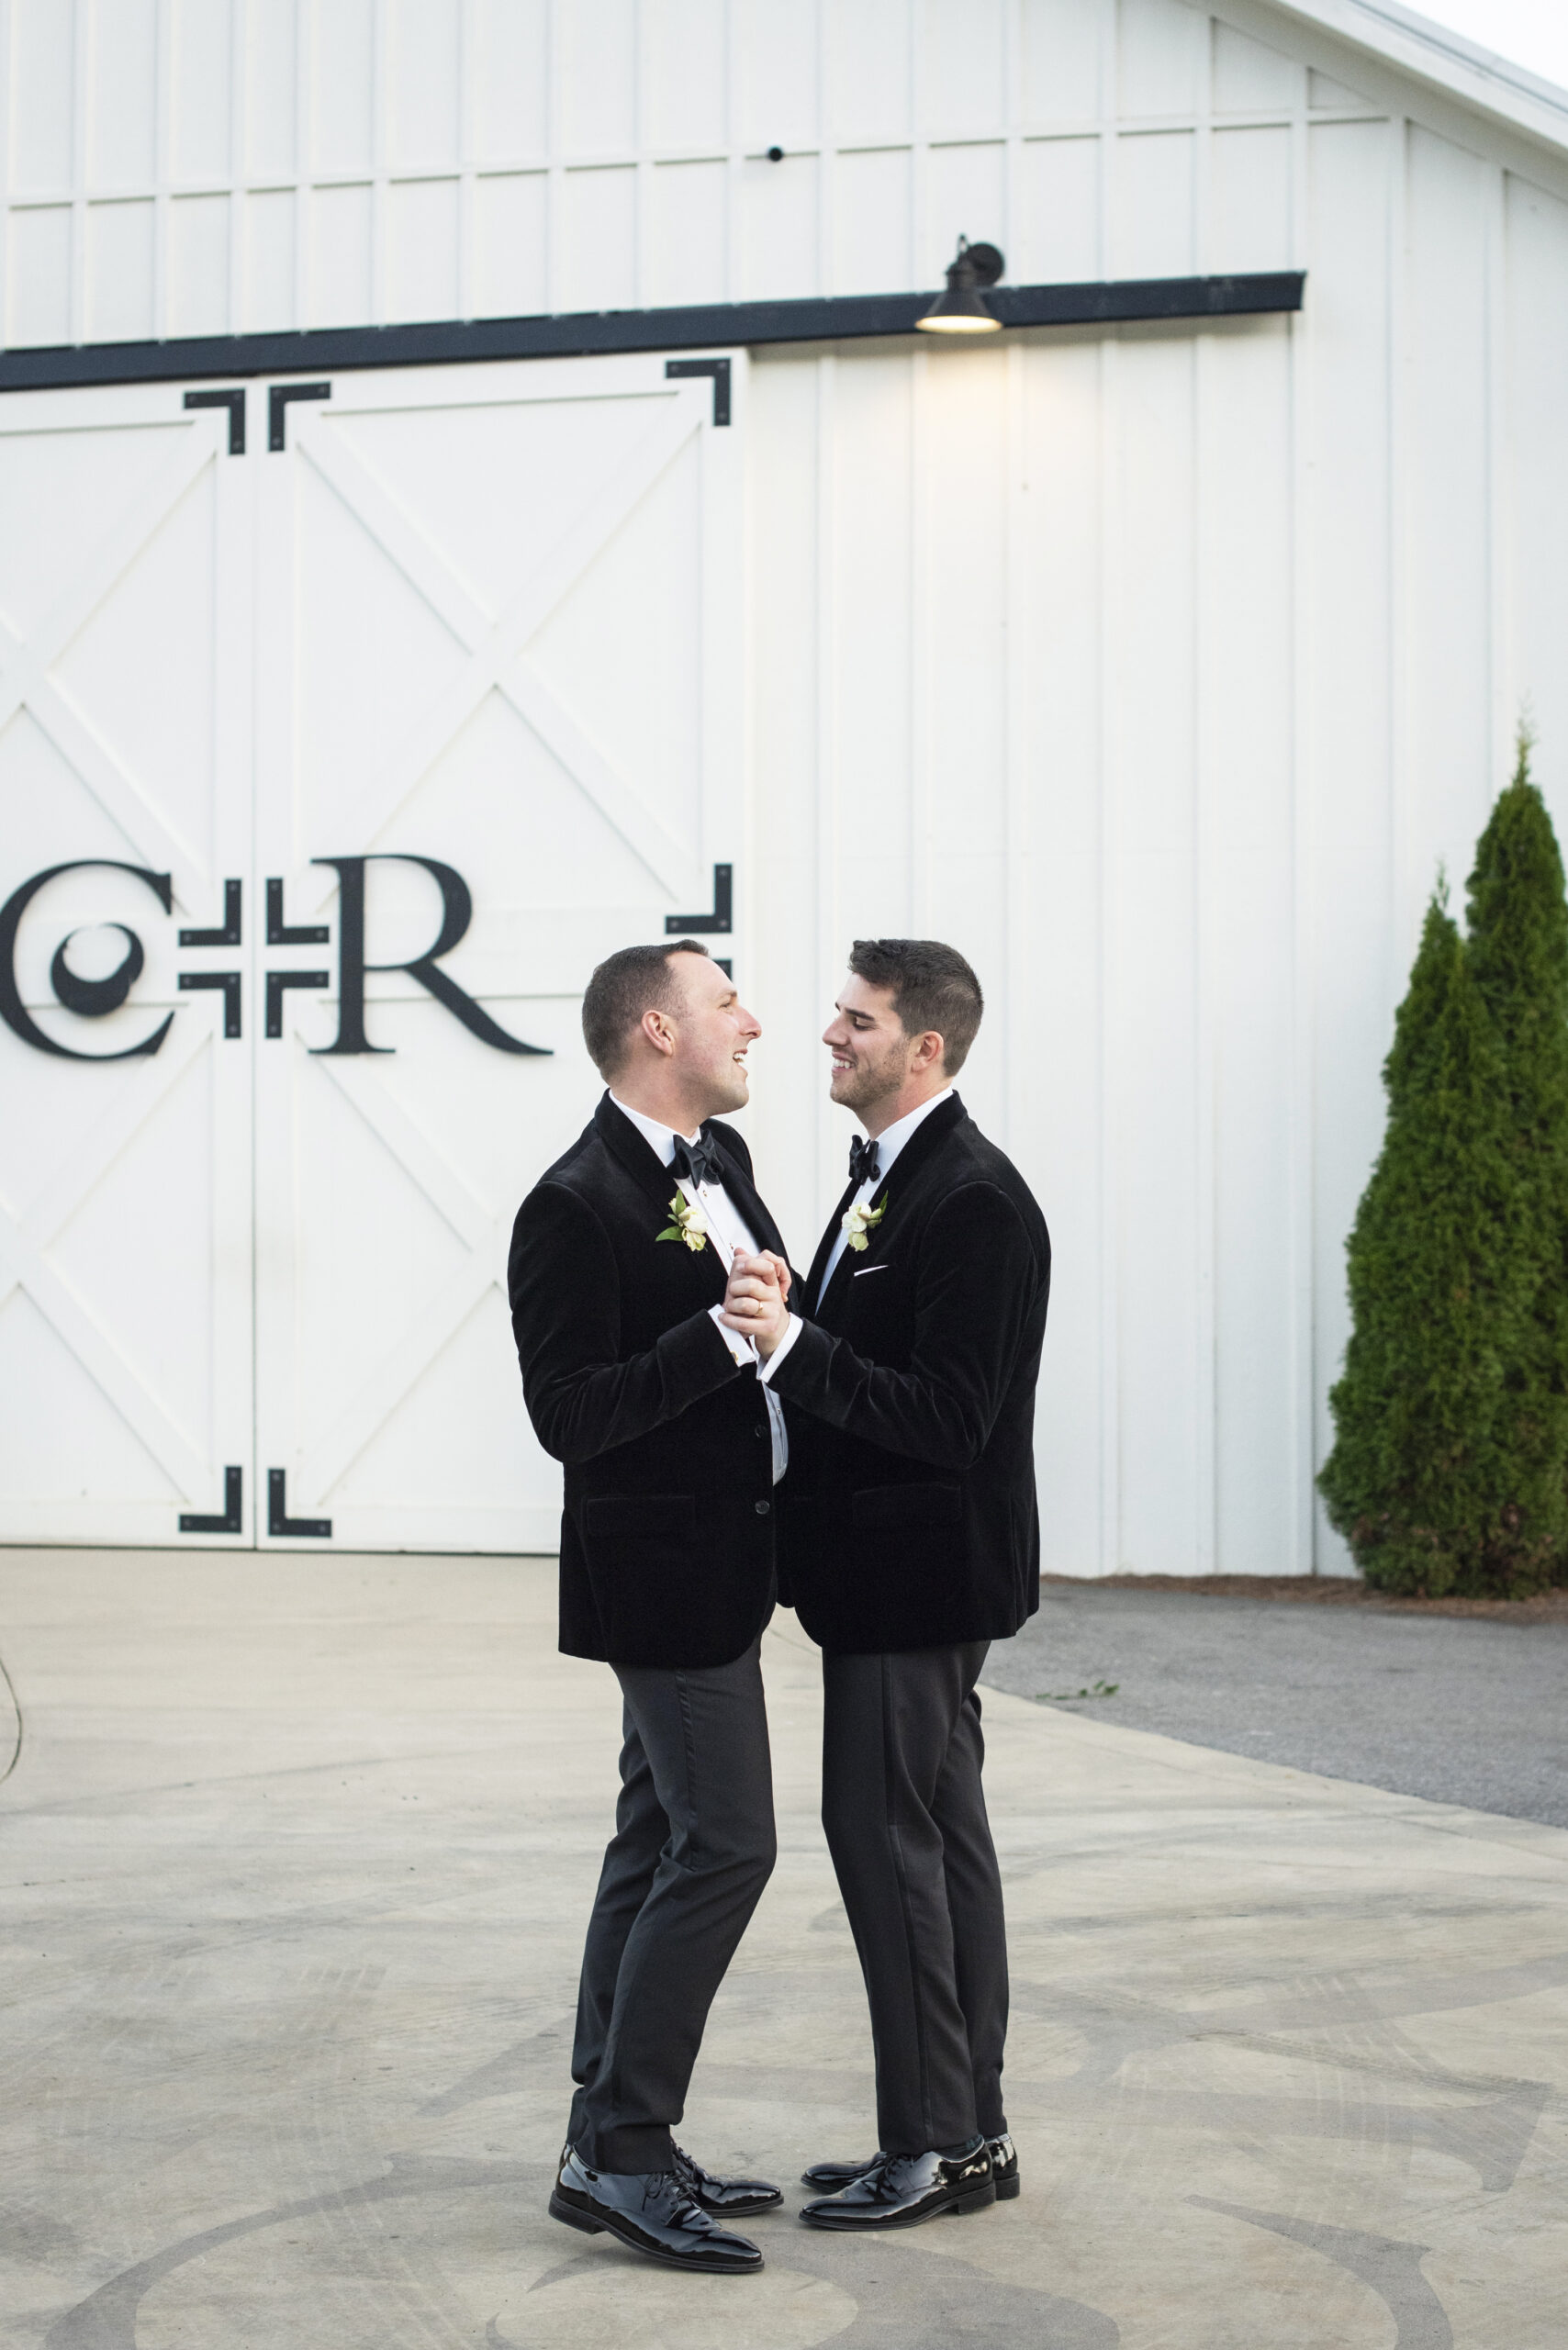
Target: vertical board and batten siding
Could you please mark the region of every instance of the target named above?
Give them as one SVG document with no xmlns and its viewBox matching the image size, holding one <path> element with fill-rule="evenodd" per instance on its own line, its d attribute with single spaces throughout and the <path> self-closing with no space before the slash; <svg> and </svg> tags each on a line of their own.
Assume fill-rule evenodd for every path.
<svg viewBox="0 0 1568 2350">
<path fill-rule="evenodd" d="M 1458 894 L 1522 704 L 1541 731 L 1537 765 L 1561 824 L 1568 818 L 1568 465 L 1562 431 L 1568 206 L 1491 157 L 1216 26 L 1208 56 L 1183 41 L 1182 11 L 1122 11 L 1121 104 L 1207 114 L 1206 160 L 1170 162 L 1190 129 L 1128 136 L 1077 177 L 1053 140 L 1054 236 L 1081 271 L 1253 265 L 1284 253 L 1310 273 L 1300 320 L 1019 337 L 1012 349 L 764 353 L 754 374 L 757 808 L 787 847 L 777 890 L 759 864 L 760 964 L 790 1040 L 812 1019 L 809 937 L 820 1004 L 854 930 L 937 932 L 970 950 L 997 1000 L 964 1090 L 1032 1175 L 1051 1212 L 1059 1258 L 1038 1427 L 1049 1561 L 1066 1572 L 1343 1571 L 1347 1558 L 1314 1507 L 1312 1473 L 1329 1439 L 1325 1401 L 1346 1337 L 1342 1244 L 1382 1129 L 1380 1068 L 1425 901 L 1442 865 Z M 819 1107 L 814 1131 L 776 1115 L 765 1096 L 756 1120 L 769 1165 L 791 1159 L 792 1201 L 820 1204 L 842 1145 L 839 1119 Z M 1288 118 L 1225 128 L 1226 103 Z"/>
<path fill-rule="evenodd" d="M 1015 282 L 1305 267 L 1300 318 L 1044 334 L 960 351 L 882 344 L 759 354 L 748 424 L 751 791 L 739 967 L 766 1024 L 752 1140 L 801 1252 L 835 1193 L 847 1123 L 823 1104 L 818 1033 L 852 934 L 913 930 L 950 935 L 976 958 L 993 1004 L 963 1089 L 1040 1190 L 1058 1241 L 1056 1298 L 1038 1416 L 1047 1565 L 1066 1572 L 1343 1570 L 1312 1495 L 1345 1328 L 1342 1244 L 1382 1129 L 1381 1063 L 1426 898 L 1442 862 L 1457 892 L 1527 700 L 1552 810 L 1568 825 L 1568 161 L 1254 0 L 1228 0 L 1223 19 L 1178 0 L 0 0 L 9 65 L 2 310 L 11 345 L 883 290 L 934 283 L 959 229 L 1001 242 Z"/>
</svg>

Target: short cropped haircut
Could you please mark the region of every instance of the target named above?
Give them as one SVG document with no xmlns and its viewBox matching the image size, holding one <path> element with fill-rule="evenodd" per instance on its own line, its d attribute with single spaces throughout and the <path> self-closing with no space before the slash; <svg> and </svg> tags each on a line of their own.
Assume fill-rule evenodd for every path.
<svg viewBox="0 0 1568 2350">
<path fill-rule="evenodd" d="M 886 938 L 854 941 L 849 957 L 850 970 L 872 985 L 892 990 L 894 1010 L 907 1036 L 915 1036 L 931 1030 L 941 1034 L 944 1045 L 944 1066 L 948 1076 L 956 1076 L 963 1066 L 980 1025 L 984 1006 L 980 984 L 969 963 L 955 949 L 938 941 Z"/>
<path fill-rule="evenodd" d="M 684 953 L 707 957 L 708 948 L 693 939 L 678 939 L 655 945 L 629 946 L 613 953 L 593 970 L 582 1001 L 582 1024 L 587 1051 L 608 1083 L 613 1080 L 625 1062 L 632 1035 L 648 1009 L 670 1014 L 679 1009 L 678 982 L 669 968 L 670 957 Z"/>
</svg>

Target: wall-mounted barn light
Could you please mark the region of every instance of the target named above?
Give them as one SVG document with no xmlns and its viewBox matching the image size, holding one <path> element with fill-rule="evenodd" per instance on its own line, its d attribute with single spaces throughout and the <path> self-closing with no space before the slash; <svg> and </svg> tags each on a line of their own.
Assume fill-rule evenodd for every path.
<svg viewBox="0 0 1568 2350">
<path fill-rule="evenodd" d="M 921 330 L 943 333 L 979 333 L 999 330 L 1001 323 L 989 308 L 980 289 L 993 285 L 1002 274 L 1005 258 L 996 247 L 986 242 L 972 244 L 960 234 L 956 259 L 946 269 L 946 287 L 917 324 Z"/>
</svg>

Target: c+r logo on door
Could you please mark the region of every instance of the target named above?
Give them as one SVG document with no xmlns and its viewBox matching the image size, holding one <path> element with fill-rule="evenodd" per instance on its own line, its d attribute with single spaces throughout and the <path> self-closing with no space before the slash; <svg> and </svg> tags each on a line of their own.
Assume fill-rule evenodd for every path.
<svg viewBox="0 0 1568 2350">
<path fill-rule="evenodd" d="M 466 934 L 474 913 L 471 892 L 460 873 L 440 860 L 404 852 L 315 858 L 311 862 L 333 867 L 339 876 L 338 1031 L 331 1044 L 312 1049 L 330 1056 L 389 1052 L 395 1048 L 371 1044 L 365 1029 L 365 973 L 405 971 L 480 1041 L 506 1054 L 548 1057 L 550 1050 L 513 1037 L 439 966 Z M 0 911 L 0 1017 L 27 1045 L 45 1054 L 80 1061 L 112 1061 L 157 1054 L 175 1016 L 173 1011 L 141 1041 L 115 1052 L 85 1052 L 61 1042 L 39 1026 L 23 1001 L 16 966 L 17 940 L 24 912 L 49 883 L 70 872 L 91 869 L 127 873 L 151 891 L 167 917 L 173 914 L 173 877 L 117 860 L 84 857 L 45 868 L 19 885 Z M 365 958 L 365 871 L 373 862 L 414 864 L 432 876 L 441 890 L 442 913 L 439 934 L 424 952 L 400 961 L 368 963 Z M 83 978 L 68 957 L 74 931 L 62 938 L 50 963 L 50 983 L 61 1006 L 83 1019 L 101 1018 L 123 1007 L 146 961 L 141 939 L 129 924 L 116 921 L 101 926 L 121 933 L 126 951 L 114 971 L 95 979 Z M 329 990 L 330 972 L 281 967 L 265 972 L 264 1034 L 282 1036 L 282 996 L 292 989 Z M 213 990 L 223 993 L 225 1038 L 241 1035 L 241 972 L 200 969 L 178 974 L 181 991 Z M 242 884 L 234 878 L 225 882 L 224 923 L 215 928 L 181 930 L 181 947 L 239 947 L 242 943 Z M 267 880 L 265 943 L 270 946 L 329 943 L 327 925 L 288 926 L 283 921 L 283 880 Z"/>
</svg>

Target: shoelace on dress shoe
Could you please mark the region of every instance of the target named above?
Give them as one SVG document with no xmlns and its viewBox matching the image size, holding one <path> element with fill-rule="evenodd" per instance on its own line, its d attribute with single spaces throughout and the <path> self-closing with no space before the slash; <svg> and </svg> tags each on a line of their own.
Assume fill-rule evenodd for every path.
<svg viewBox="0 0 1568 2350">
<path fill-rule="evenodd" d="M 711 2226 L 711 2218 L 678 2169 L 665 2172 L 648 2175 L 644 2188 L 643 2209 L 646 2210 L 651 2197 L 667 2182 L 676 2188 L 677 2192 L 666 2215 L 666 2223 L 672 2226 L 683 2226 L 693 2215 L 706 2227 Z"/>
<path fill-rule="evenodd" d="M 706 2172 L 677 2143 L 673 2148 L 675 2176 L 705 2219 L 711 2220 L 712 2216 L 701 2201 L 701 2189 L 705 2179 L 717 2189 L 722 2183 Z"/>
</svg>

